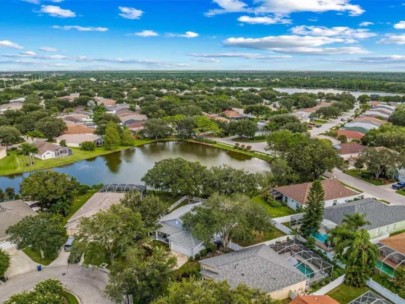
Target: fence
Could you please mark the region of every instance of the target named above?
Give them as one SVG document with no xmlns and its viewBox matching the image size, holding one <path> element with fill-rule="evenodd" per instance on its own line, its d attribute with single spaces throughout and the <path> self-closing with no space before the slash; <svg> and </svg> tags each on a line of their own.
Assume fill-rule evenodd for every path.
<svg viewBox="0 0 405 304">
<path fill-rule="evenodd" d="M 339 286 L 344 282 L 345 276 L 344 274 L 333 281 L 326 285 L 320 289 L 312 293 L 312 295 L 324 295 L 328 293 L 332 290 Z"/>
<path fill-rule="evenodd" d="M 291 229 L 284 225 L 280 223 L 273 221 L 274 227 L 279 230 L 288 235 L 288 234 L 292 234 L 292 233 Z"/>
<path fill-rule="evenodd" d="M 374 290 L 381 295 L 392 302 L 396 304 L 405 304 L 405 299 L 402 298 L 398 295 L 394 293 L 382 286 L 378 283 L 371 279 L 366 282 L 367 286 Z"/>
<path fill-rule="evenodd" d="M 302 215 L 304 214 L 292 214 L 294 215 L 290 215 L 282 217 L 273 218 L 272 220 L 279 223 L 286 223 L 291 221 L 292 216 Z"/>
</svg>

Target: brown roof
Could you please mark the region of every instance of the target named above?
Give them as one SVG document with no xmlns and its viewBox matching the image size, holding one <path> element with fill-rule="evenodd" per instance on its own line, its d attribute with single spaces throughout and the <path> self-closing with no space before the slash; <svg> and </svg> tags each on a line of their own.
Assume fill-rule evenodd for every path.
<svg viewBox="0 0 405 304">
<path fill-rule="evenodd" d="M 366 135 L 362 133 L 361 132 L 349 130 L 348 130 L 341 129 L 337 131 L 337 135 L 345 135 L 347 138 L 352 139 L 360 139 Z"/>
<path fill-rule="evenodd" d="M 72 125 L 68 124 L 67 126 L 67 130 L 63 133 L 66 134 L 83 134 L 94 133 L 95 129 L 89 127 L 84 125 Z"/>
<path fill-rule="evenodd" d="M 100 103 L 103 104 L 105 106 L 114 106 L 116 105 L 116 101 L 112 99 L 108 99 L 101 97 L 95 97 L 94 99 L 99 105 Z"/>
<path fill-rule="evenodd" d="M 290 302 L 290 304 L 339 304 L 339 302 L 338 302 L 329 296 L 327 295 L 307 295 L 305 296 L 299 296 Z"/>
<path fill-rule="evenodd" d="M 358 194 L 352 190 L 347 188 L 341 183 L 336 179 L 329 179 L 321 181 L 324 192 L 324 201 L 348 197 L 354 196 Z M 291 185 L 274 188 L 274 190 L 290 198 L 303 205 L 306 203 L 307 199 L 312 183 L 302 183 L 300 184 Z"/>
<path fill-rule="evenodd" d="M 55 151 L 63 147 L 60 146 L 55 144 L 54 144 L 43 141 L 38 141 L 33 144 L 38 148 L 38 154 L 42 154 L 46 152 L 47 151 Z"/>
<path fill-rule="evenodd" d="M 337 146 L 338 153 L 342 155 L 349 154 L 356 154 L 361 152 L 366 147 L 362 145 L 357 143 L 342 143 Z"/>
<path fill-rule="evenodd" d="M 387 123 L 386 121 L 379 119 L 375 117 L 369 116 L 363 116 L 358 118 L 357 118 L 353 121 L 356 122 L 368 122 L 381 125 Z"/>
<path fill-rule="evenodd" d="M 233 110 L 226 110 L 222 113 L 227 117 L 232 118 L 240 118 L 244 117 L 244 116 L 237 112 Z"/>
<path fill-rule="evenodd" d="M 396 235 L 380 241 L 380 243 L 381 243 L 387 246 L 396 251 L 405 255 L 405 233 L 401 233 L 401 234 Z"/>
</svg>

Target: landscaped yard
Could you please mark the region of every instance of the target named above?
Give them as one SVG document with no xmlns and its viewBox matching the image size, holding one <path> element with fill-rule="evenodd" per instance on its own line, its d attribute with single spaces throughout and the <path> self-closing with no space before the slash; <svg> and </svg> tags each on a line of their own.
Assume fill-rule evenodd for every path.
<svg viewBox="0 0 405 304">
<path fill-rule="evenodd" d="M 39 252 L 35 251 L 30 248 L 26 248 L 22 251 L 28 256 L 36 263 L 47 266 L 48 265 L 57 257 L 56 255 L 54 259 L 50 259 L 42 258 Z"/>
<path fill-rule="evenodd" d="M 178 269 L 177 269 L 173 272 L 175 279 L 181 281 L 183 278 L 198 277 L 200 276 L 200 265 L 198 261 L 193 260 L 189 260 L 182 266 Z"/>
<path fill-rule="evenodd" d="M 350 169 L 343 172 L 351 176 L 365 181 L 374 185 L 379 186 L 389 184 L 394 182 L 396 182 L 392 180 L 378 179 L 373 178 L 373 175 L 368 173 L 369 172 L 357 169 Z"/>
<path fill-rule="evenodd" d="M 256 196 L 251 198 L 251 201 L 256 204 L 263 206 L 271 217 L 274 218 L 281 217 L 293 214 L 297 212 L 292 209 L 288 207 L 283 205 L 284 206 L 274 207 L 270 205 L 270 204 L 266 202 L 262 196 Z"/>
<path fill-rule="evenodd" d="M 341 304 L 347 304 L 351 302 L 353 300 L 360 296 L 367 291 L 370 290 L 368 287 L 358 288 L 347 286 L 346 284 L 342 284 L 328 293 L 329 296 L 333 298 Z"/>
<path fill-rule="evenodd" d="M 236 240 L 235 238 L 234 242 L 239 245 L 244 247 L 251 246 L 257 244 L 258 244 L 281 237 L 285 235 L 284 233 L 275 228 L 272 231 L 268 232 L 260 233 L 256 233 L 254 239 L 250 240 Z"/>
</svg>

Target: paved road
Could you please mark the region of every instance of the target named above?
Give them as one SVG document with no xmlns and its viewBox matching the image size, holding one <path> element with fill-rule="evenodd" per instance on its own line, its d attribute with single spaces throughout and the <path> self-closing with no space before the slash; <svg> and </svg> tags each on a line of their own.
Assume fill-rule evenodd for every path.
<svg viewBox="0 0 405 304">
<path fill-rule="evenodd" d="M 112 302 L 105 298 L 103 293 L 107 280 L 107 274 L 98 270 L 89 269 L 83 268 L 78 265 L 72 265 L 70 266 L 46 267 L 41 272 L 35 271 L 30 272 L 13 277 L 3 285 L 0 285 L 0 303 L 2 303 L 14 294 L 29 290 L 39 282 L 49 278 L 55 278 L 60 280 L 67 290 L 71 291 L 79 297 L 82 304 L 111 304 Z"/>
<path fill-rule="evenodd" d="M 384 186 L 376 186 L 357 178 L 355 178 L 342 172 L 342 171 L 335 168 L 331 174 L 344 183 L 349 185 L 362 191 L 365 193 L 377 198 L 390 202 L 393 205 L 405 205 L 405 196 L 397 194 L 394 190 L 390 188 L 390 185 Z"/>
</svg>

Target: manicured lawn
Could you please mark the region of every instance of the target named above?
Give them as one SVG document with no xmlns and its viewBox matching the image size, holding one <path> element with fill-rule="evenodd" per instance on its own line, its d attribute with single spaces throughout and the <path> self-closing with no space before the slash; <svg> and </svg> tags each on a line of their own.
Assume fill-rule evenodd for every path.
<svg viewBox="0 0 405 304">
<path fill-rule="evenodd" d="M 394 181 L 387 180 L 381 179 L 375 179 L 371 177 L 369 178 L 362 175 L 362 173 L 366 173 L 368 172 L 357 169 L 350 169 L 343 172 L 353 177 L 360 179 L 377 186 L 385 185 L 394 182 Z"/>
<path fill-rule="evenodd" d="M 50 259 L 42 258 L 39 252 L 35 251 L 30 248 L 26 248 L 22 251 L 27 255 L 36 263 L 47 266 L 48 265 L 55 259 Z M 56 255 L 55 258 L 57 257 Z"/>
<path fill-rule="evenodd" d="M 328 295 L 333 298 L 341 304 L 347 304 L 369 290 L 369 288 L 368 287 L 358 288 L 348 286 L 345 284 L 343 284 L 329 292 Z"/>
<path fill-rule="evenodd" d="M 239 138 L 233 138 L 232 141 L 239 142 L 248 143 L 252 143 L 265 142 L 266 140 L 266 138 L 256 138 L 252 139 L 237 137 Z"/>
<path fill-rule="evenodd" d="M 67 222 L 74 214 L 78 210 L 97 192 L 98 192 L 99 189 L 91 189 L 86 193 L 81 195 L 77 195 L 72 202 L 72 203 L 69 209 L 69 213 L 64 217 L 64 224 L 68 223 Z"/>
<path fill-rule="evenodd" d="M 405 230 L 400 230 L 402 231 L 398 231 L 390 234 L 390 236 L 394 236 L 400 234 L 405 233 Z"/>
<path fill-rule="evenodd" d="M 253 239 L 251 240 L 239 240 L 235 239 L 234 242 L 239 245 L 245 247 L 250 246 L 261 243 L 281 237 L 286 235 L 284 233 L 275 228 L 272 231 L 268 232 L 260 233 L 256 233 Z"/>
<path fill-rule="evenodd" d="M 46 169 L 57 167 L 73 163 L 82 160 L 94 158 L 98 156 L 103 155 L 109 154 L 114 152 L 131 148 L 132 147 L 127 147 L 121 146 L 114 150 L 106 150 L 100 146 L 93 151 L 83 151 L 78 148 L 72 148 L 73 152 L 73 155 L 66 157 L 59 158 L 46 160 L 34 159 L 34 163 L 31 167 L 27 165 L 27 156 L 18 155 L 16 151 L 9 151 L 9 155 L 0 161 L 0 175 L 9 175 L 13 174 Z M 135 147 L 150 143 L 155 142 L 155 140 L 145 139 L 140 140 L 135 140 L 133 146 Z"/>
<path fill-rule="evenodd" d="M 63 297 L 64 297 L 66 301 L 65 303 L 68 304 L 79 304 L 78 300 L 77 299 L 74 295 L 67 291 L 64 291 L 63 293 Z"/>
<path fill-rule="evenodd" d="M 256 196 L 251 198 L 251 201 L 256 204 L 263 206 L 271 217 L 274 218 L 281 217 L 293 214 L 297 212 L 287 206 L 273 207 L 264 200 L 262 196 Z"/>
<path fill-rule="evenodd" d="M 401 195 L 405 196 L 405 190 L 397 190 L 396 193 Z"/>
</svg>

